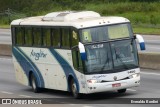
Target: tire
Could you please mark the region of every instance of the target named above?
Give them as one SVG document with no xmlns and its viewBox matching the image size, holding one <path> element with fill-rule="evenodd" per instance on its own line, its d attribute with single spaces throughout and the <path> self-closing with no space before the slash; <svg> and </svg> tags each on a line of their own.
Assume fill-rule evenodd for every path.
<svg viewBox="0 0 160 107">
<path fill-rule="evenodd" d="M 126 91 L 126 89 L 122 89 L 117 91 L 119 92 L 117 93 L 125 93 Z"/>
<path fill-rule="evenodd" d="M 40 87 L 39 89 L 38 84 L 36 78 L 32 72 L 30 79 L 30 81 L 33 92 L 37 93 L 40 92 Z"/>
<path fill-rule="evenodd" d="M 79 94 L 77 88 L 75 81 L 72 79 L 70 85 L 70 87 L 73 97 L 77 99 L 81 98 L 80 92 Z"/>
</svg>

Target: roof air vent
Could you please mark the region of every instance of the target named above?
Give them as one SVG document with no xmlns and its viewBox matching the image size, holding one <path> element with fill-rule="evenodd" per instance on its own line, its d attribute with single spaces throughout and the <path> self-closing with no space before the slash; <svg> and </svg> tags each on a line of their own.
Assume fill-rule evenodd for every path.
<svg viewBox="0 0 160 107">
<path fill-rule="evenodd" d="M 79 11 L 81 12 L 75 11 L 66 11 L 62 12 L 56 12 L 50 13 L 46 15 L 41 19 L 44 21 L 70 21 L 78 19 L 83 19 L 96 17 L 100 17 L 100 14 L 93 11 Z"/>
</svg>

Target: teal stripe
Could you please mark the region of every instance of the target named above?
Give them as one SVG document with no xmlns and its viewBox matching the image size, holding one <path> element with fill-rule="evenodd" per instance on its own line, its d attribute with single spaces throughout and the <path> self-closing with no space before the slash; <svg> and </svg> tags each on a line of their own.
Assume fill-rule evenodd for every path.
<svg viewBox="0 0 160 107">
<path fill-rule="evenodd" d="M 13 54 L 17 60 L 18 62 L 21 66 L 26 74 L 28 78 L 29 81 L 29 73 L 31 70 L 34 74 L 36 78 L 38 83 L 38 87 L 39 87 L 43 88 L 44 86 L 44 80 L 41 74 L 39 69 L 38 68 L 31 60 L 22 50 L 17 47 L 14 47 L 13 50 Z"/>
<path fill-rule="evenodd" d="M 66 76 L 66 80 L 68 83 L 68 78 L 71 74 L 76 84 L 78 92 L 79 92 L 80 88 L 79 90 L 79 83 L 76 75 L 74 71 L 70 65 L 57 51 L 52 48 L 51 50 L 50 48 L 50 51 L 54 57 L 59 63 L 63 70 Z M 68 91 L 70 91 L 69 88 L 69 84 L 67 88 L 68 88 Z"/>
</svg>

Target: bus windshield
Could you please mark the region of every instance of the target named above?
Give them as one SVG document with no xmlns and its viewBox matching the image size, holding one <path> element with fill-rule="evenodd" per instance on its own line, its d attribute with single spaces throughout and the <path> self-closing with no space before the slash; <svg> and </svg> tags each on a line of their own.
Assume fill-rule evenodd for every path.
<svg viewBox="0 0 160 107">
<path fill-rule="evenodd" d="M 80 32 L 80 39 L 82 43 L 87 43 L 94 42 L 105 41 L 115 39 L 124 38 L 128 38 L 126 37 L 131 38 L 129 37 L 133 36 L 133 34 L 131 28 L 130 23 L 124 23 L 126 24 L 121 24 L 111 25 L 98 27 L 90 28 L 82 29 Z"/>
<path fill-rule="evenodd" d="M 87 55 L 87 59 L 85 62 L 86 73 L 109 73 L 118 72 L 118 70 L 120 70 L 119 72 L 123 70 L 127 70 L 132 69 L 138 67 L 137 50 L 135 46 L 137 45 L 133 39 L 129 39 L 127 40 L 115 41 L 106 43 L 102 43 L 86 45 L 85 47 Z"/>
</svg>

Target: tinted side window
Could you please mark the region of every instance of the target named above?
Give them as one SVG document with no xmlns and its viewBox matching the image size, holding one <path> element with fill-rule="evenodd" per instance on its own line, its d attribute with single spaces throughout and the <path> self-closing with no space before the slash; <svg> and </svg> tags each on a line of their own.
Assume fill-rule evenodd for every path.
<svg viewBox="0 0 160 107">
<path fill-rule="evenodd" d="M 11 27 L 12 37 L 12 44 L 15 45 L 15 27 Z"/>
<path fill-rule="evenodd" d="M 82 62 L 79 51 L 75 49 L 73 50 L 72 51 L 72 56 L 73 64 L 74 68 L 80 72 L 83 72 L 83 66 Z"/>
<path fill-rule="evenodd" d="M 78 59 L 77 55 L 78 57 L 78 52 L 75 50 L 72 51 L 72 56 L 73 64 L 74 68 L 78 70 Z"/>
<path fill-rule="evenodd" d="M 41 46 L 42 42 L 41 29 L 42 28 L 33 28 L 33 45 L 36 46 Z"/>
<path fill-rule="evenodd" d="M 62 29 L 62 47 L 66 48 L 70 48 L 70 42 L 69 29 Z"/>
<path fill-rule="evenodd" d="M 53 47 L 60 47 L 60 29 L 56 28 L 54 29 L 52 29 L 52 43 Z"/>
<path fill-rule="evenodd" d="M 20 27 L 16 27 L 15 29 L 16 37 L 16 45 L 24 45 L 24 28 Z"/>
<path fill-rule="evenodd" d="M 42 35 L 43 39 L 42 38 L 43 41 L 43 46 L 51 46 L 51 29 L 49 28 L 43 28 L 43 37 Z"/>
<path fill-rule="evenodd" d="M 26 27 L 25 30 L 25 45 L 28 46 L 32 46 L 33 42 L 32 44 L 33 41 L 32 34 L 32 28 L 28 27 Z"/>
<path fill-rule="evenodd" d="M 78 37 L 78 35 L 76 31 L 74 30 L 72 30 L 71 40 L 72 46 L 73 48 L 73 46 L 77 46 L 78 44 L 78 40 L 79 42 Z"/>
</svg>

